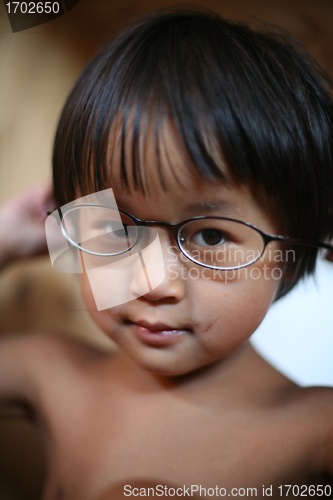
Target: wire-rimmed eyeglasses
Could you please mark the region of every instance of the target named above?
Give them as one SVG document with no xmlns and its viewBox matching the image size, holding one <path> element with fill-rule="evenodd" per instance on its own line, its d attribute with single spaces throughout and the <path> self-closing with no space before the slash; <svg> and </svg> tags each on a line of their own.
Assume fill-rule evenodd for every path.
<svg viewBox="0 0 333 500">
<path fill-rule="evenodd" d="M 191 261 L 203 267 L 220 270 L 235 270 L 251 265 L 260 259 L 264 253 L 268 244 L 275 241 L 290 245 L 308 246 L 333 251 L 333 246 L 327 243 L 296 239 L 285 236 L 268 234 L 250 223 L 230 218 L 213 216 L 199 216 L 184 220 L 176 224 L 155 220 L 142 220 L 133 215 L 121 210 L 98 204 L 79 204 L 68 208 L 64 207 L 54 210 L 60 219 L 62 234 L 70 245 L 90 255 L 100 257 L 116 257 L 129 252 L 135 252 L 148 246 L 156 236 L 156 230 L 157 226 L 164 227 L 171 232 L 181 252 Z"/>
</svg>

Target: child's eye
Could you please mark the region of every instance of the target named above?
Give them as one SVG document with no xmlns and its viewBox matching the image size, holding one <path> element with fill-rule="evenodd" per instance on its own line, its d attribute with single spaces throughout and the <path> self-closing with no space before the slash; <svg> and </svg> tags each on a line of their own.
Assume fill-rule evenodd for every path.
<svg viewBox="0 0 333 500">
<path fill-rule="evenodd" d="M 133 226 L 123 225 L 121 226 L 108 223 L 104 223 L 102 228 L 105 236 L 115 240 L 120 239 L 127 239 L 127 240 L 132 238 L 132 236 L 136 235 L 135 227 Z"/>
<path fill-rule="evenodd" d="M 95 221 L 89 232 L 89 238 L 86 238 L 81 244 L 82 247 L 90 251 L 102 254 L 116 254 L 121 253 L 132 248 L 136 241 L 138 236 L 137 228 L 133 225 L 127 225 L 118 221 L 100 220 L 99 222 Z"/>
<path fill-rule="evenodd" d="M 225 233 L 220 230 L 212 228 L 206 228 L 197 232 L 191 237 L 191 242 L 199 246 L 213 246 L 225 244 L 229 241 Z"/>
</svg>

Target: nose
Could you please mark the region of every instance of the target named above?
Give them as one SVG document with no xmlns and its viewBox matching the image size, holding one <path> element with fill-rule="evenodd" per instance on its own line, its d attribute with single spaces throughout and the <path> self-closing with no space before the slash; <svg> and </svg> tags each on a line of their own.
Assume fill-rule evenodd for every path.
<svg viewBox="0 0 333 500">
<path fill-rule="evenodd" d="M 142 296 L 147 300 L 155 302 L 159 301 L 176 302 L 182 299 L 184 295 L 185 283 L 181 276 L 182 265 L 179 259 L 179 250 L 172 236 L 166 228 L 154 228 L 155 237 L 150 245 L 139 252 L 139 260 L 141 268 L 139 272 L 132 273 L 130 288 L 130 294 L 138 297 Z"/>
</svg>

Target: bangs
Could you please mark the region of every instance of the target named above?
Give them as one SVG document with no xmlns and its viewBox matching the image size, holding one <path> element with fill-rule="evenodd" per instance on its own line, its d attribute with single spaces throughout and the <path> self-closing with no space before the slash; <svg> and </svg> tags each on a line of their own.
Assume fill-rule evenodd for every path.
<svg viewBox="0 0 333 500">
<path fill-rule="evenodd" d="M 191 167 L 190 175 L 198 175 L 206 181 L 212 182 L 217 179 L 228 182 L 224 167 L 222 147 L 224 143 L 220 123 L 222 117 L 216 117 L 206 100 L 205 95 L 210 89 L 198 92 L 202 84 L 194 81 L 191 68 L 180 72 L 172 67 L 172 61 L 169 61 L 169 68 L 165 69 L 162 52 L 157 49 L 152 61 L 143 60 L 134 53 L 130 71 L 117 75 L 115 70 L 105 77 L 105 82 L 100 82 L 99 88 L 89 89 L 90 75 L 89 68 L 79 82 L 77 87 L 69 97 L 69 101 L 77 102 L 75 94 L 85 88 L 86 102 L 79 104 L 83 112 L 75 123 L 64 126 L 59 125 L 58 134 L 67 127 L 75 131 L 71 138 L 71 144 L 65 145 L 66 137 L 57 137 L 55 141 L 62 144 L 61 152 L 71 149 L 70 159 L 56 159 L 54 163 L 66 162 L 70 167 L 67 171 L 68 175 L 64 182 L 58 176 L 60 189 L 55 188 L 56 196 L 60 203 L 65 199 L 69 201 L 76 197 L 77 189 L 83 195 L 110 187 L 114 169 L 120 173 L 123 188 L 147 192 L 148 184 L 145 172 L 148 151 L 153 154 L 162 189 L 167 189 L 164 172 L 166 163 L 175 178 L 179 180 L 177 170 L 170 160 L 167 147 L 164 140 L 166 129 L 172 130 L 177 147 L 189 159 L 188 163 Z M 71 121 L 72 116 L 66 116 L 66 108 L 61 120 Z M 75 109 L 71 114 L 79 116 Z M 147 75 L 147 66 L 152 68 Z M 166 79 L 165 70 L 170 75 Z M 174 88 L 180 90 L 175 94 Z M 183 67 L 181 62 L 176 66 Z M 62 189 L 66 186 L 66 192 Z"/>
<path fill-rule="evenodd" d="M 164 102 L 141 102 L 136 95 L 135 102 L 117 120 L 106 133 L 99 147 L 105 159 L 102 170 L 104 174 L 99 183 L 89 186 L 93 188 L 105 187 L 105 179 L 111 188 L 114 178 L 120 179 L 122 188 L 128 191 L 134 191 L 138 190 L 145 194 L 150 192 L 150 178 L 164 190 L 168 190 L 168 180 L 170 176 L 186 189 L 182 175 L 185 168 L 187 176 L 198 177 L 207 182 L 214 182 L 217 178 L 227 184 L 230 180 L 223 161 L 223 154 L 213 137 L 213 130 L 209 129 L 206 122 L 204 127 L 199 127 L 199 120 L 190 113 L 187 120 L 179 121 L 179 110 L 175 109 Z M 101 163 L 95 163 L 92 178 L 96 180 L 101 170 Z M 149 177 L 146 170 L 149 164 Z M 97 158 L 101 158 L 101 154 L 97 154 Z M 210 142 L 206 137 L 211 137 Z M 175 163 L 175 154 L 177 159 Z"/>
</svg>

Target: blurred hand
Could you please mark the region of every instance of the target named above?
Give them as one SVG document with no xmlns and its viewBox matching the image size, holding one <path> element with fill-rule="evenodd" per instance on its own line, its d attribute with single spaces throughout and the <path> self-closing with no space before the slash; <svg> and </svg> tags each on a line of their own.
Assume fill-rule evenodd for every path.
<svg viewBox="0 0 333 500">
<path fill-rule="evenodd" d="M 47 249 L 44 224 L 47 216 L 47 211 L 53 209 L 55 205 L 53 199 L 51 187 L 46 185 L 38 185 L 29 188 L 13 198 L 9 200 L 0 207 L 0 266 L 17 258 L 43 253 Z"/>
</svg>

